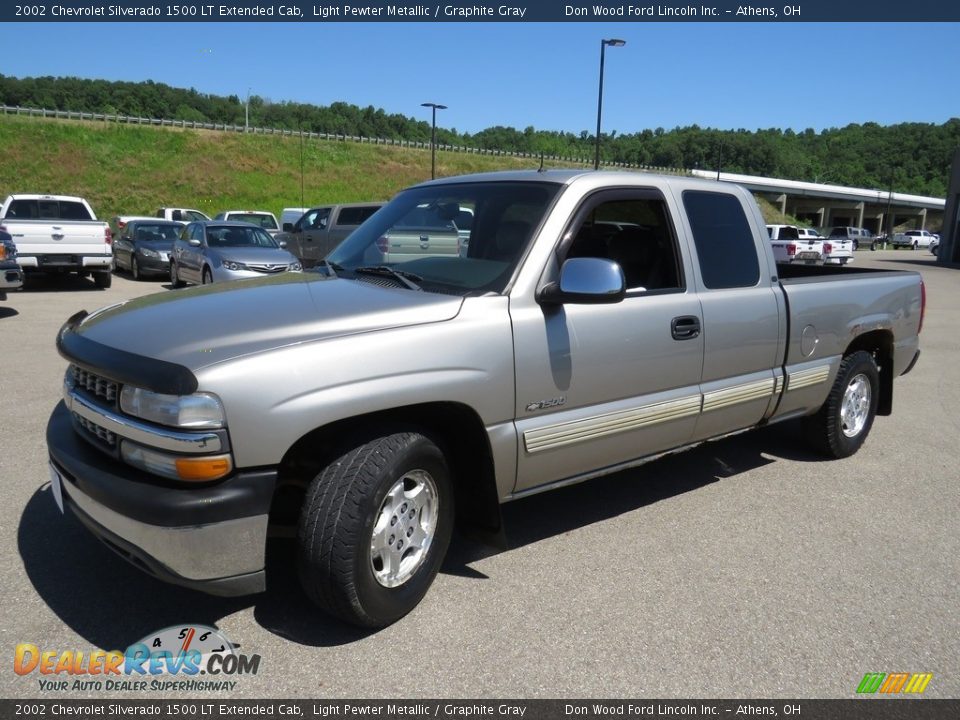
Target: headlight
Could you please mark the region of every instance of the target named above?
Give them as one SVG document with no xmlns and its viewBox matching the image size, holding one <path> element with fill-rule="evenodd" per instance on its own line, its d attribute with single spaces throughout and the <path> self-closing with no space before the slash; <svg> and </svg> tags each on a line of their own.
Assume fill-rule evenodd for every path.
<svg viewBox="0 0 960 720">
<path fill-rule="evenodd" d="M 141 254 L 145 257 L 155 258 L 159 258 L 160 256 L 159 252 L 148 248 L 141 248 L 140 250 Z"/>
<path fill-rule="evenodd" d="M 142 419 L 173 427 L 201 429 L 223 427 L 226 422 L 222 404 L 216 396 L 209 393 L 198 393 L 184 396 L 161 394 L 128 385 L 123 387 L 120 396 L 120 407 L 123 412 Z"/>
<path fill-rule="evenodd" d="M 246 265 L 242 263 L 233 261 L 223 261 L 222 266 L 226 269 L 232 271 L 240 271 L 248 269 Z"/>
</svg>

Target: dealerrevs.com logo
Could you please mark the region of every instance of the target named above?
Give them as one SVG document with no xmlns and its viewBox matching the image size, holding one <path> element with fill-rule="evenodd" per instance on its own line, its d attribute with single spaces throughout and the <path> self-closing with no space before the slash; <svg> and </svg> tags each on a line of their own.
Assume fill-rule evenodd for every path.
<svg viewBox="0 0 960 720">
<path fill-rule="evenodd" d="M 122 651 L 48 650 L 29 643 L 18 644 L 15 649 L 14 670 L 20 676 L 36 675 L 41 691 L 173 691 L 233 691 L 239 682 L 234 677 L 258 674 L 261 655 L 247 655 L 237 652 L 239 645 L 230 642 L 220 630 L 204 625 L 189 624 L 169 627 L 147 636 Z"/>
<path fill-rule="evenodd" d="M 866 673 L 855 691 L 859 694 L 922 694 L 933 677 L 932 673 L 878 673 Z"/>
</svg>

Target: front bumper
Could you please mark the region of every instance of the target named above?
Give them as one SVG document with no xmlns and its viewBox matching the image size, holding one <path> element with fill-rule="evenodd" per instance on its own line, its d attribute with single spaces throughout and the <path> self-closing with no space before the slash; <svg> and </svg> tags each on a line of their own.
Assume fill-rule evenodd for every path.
<svg viewBox="0 0 960 720">
<path fill-rule="evenodd" d="M 220 282 L 233 280 L 268 277 L 278 275 L 287 272 L 297 272 L 284 268 L 283 270 L 272 272 L 263 272 L 251 270 L 229 270 L 221 266 L 212 270 L 212 274 L 214 282 Z"/>
<path fill-rule="evenodd" d="M 167 482 L 112 459 L 82 439 L 74 430 L 71 413 L 61 401 L 51 415 L 47 428 L 47 441 L 51 464 L 61 476 L 63 501 L 87 528 L 114 550 L 141 569 L 165 581 L 219 595 L 243 595 L 265 590 L 265 548 L 269 509 L 276 478 L 276 470 L 241 472 L 213 484 L 195 487 Z"/>
<path fill-rule="evenodd" d="M 169 276 L 170 266 L 169 257 L 170 253 L 165 251 L 160 253 L 159 257 L 150 257 L 137 252 L 136 256 L 139 272 L 145 275 L 160 275 Z"/>
</svg>

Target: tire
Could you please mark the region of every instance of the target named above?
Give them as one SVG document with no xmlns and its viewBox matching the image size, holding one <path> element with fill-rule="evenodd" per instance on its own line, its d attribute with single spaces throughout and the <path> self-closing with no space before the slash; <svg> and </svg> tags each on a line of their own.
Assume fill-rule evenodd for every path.
<svg viewBox="0 0 960 720">
<path fill-rule="evenodd" d="M 853 243 L 853 250 L 856 251 L 858 250 L 858 245 L 859 245 L 857 240 L 854 240 Z"/>
<path fill-rule="evenodd" d="M 912 248 L 915 252 L 918 249 L 919 245 L 918 241 L 914 241 Z"/>
<path fill-rule="evenodd" d="M 139 266 L 138 262 L 135 256 L 131 260 L 131 264 L 130 268 L 132 279 L 136 281 L 141 281 L 142 277 L 140 273 Z"/>
<path fill-rule="evenodd" d="M 879 371 L 872 355 L 864 351 L 858 351 L 844 358 L 833 386 L 824 404 L 816 414 L 806 419 L 808 437 L 815 448 L 827 456 L 836 459 L 848 457 L 856 453 L 864 442 L 871 429 L 876 413 L 879 397 Z"/>
<path fill-rule="evenodd" d="M 213 283 L 212 272 L 208 267 L 204 267 L 202 274 L 202 284 L 206 285 Z"/>
<path fill-rule="evenodd" d="M 170 267 L 170 280 L 172 288 L 181 288 L 184 286 L 184 282 L 180 278 L 177 270 L 177 266 L 175 262 L 171 262 Z"/>
<path fill-rule="evenodd" d="M 384 627 L 398 620 L 416 607 L 432 584 L 449 545 L 454 518 L 453 495 L 448 466 L 440 449 L 428 438 L 412 431 L 380 436 L 345 452 L 317 475 L 308 488 L 298 526 L 298 570 L 302 586 L 311 600 L 325 611 L 349 623 L 368 628 Z"/>
<path fill-rule="evenodd" d="M 871 251 L 875 251 L 877 250 L 877 246 L 876 242 L 872 242 L 870 248 Z"/>
<path fill-rule="evenodd" d="M 93 279 L 96 287 L 100 289 L 106 289 L 111 287 L 112 283 L 112 273 L 111 269 L 106 271 L 100 271 L 93 273 Z"/>
</svg>

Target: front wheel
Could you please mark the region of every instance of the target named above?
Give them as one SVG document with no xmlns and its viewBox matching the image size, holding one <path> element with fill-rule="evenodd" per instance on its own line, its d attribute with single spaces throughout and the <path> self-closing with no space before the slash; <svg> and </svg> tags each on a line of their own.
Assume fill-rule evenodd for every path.
<svg viewBox="0 0 960 720">
<path fill-rule="evenodd" d="M 312 601 L 326 611 L 350 623 L 371 628 L 387 626 L 413 610 L 427 592 L 440 567 L 450 541 L 454 514 L 452 486 L 444 453 L 428 438 L 413 431 L 380 436 L 357 446 L 337 458 L 315 477 L 307 491 L 298 527 L 298 569 L 303 588 Z"/>
<path fill-rule="evenodd" d="M 139 269 L 139 265 L 136 257 L 133 257 L 131 261 L 131 275 L 133 280 L 138 281 L 142 279 L 141 274 Z"/>
<path fill-rule="evenodd" d="M 879 396 L 879 371 L 872 355 L 864 351 L 858 351 L 844 358 L 833 386 L 824 404 L 816 414 L 806 419 L 808 437 L 816 448 L 829 457 L 840 458 L 851 456 L 859 450 L 869 433 L 876 414 Z"/>
<path fill-rule="evenodd" d="M 170 280 L 172 288 L 180 288 L 184 286 L 184 282 L 180 279 L 179 274 L 178 267 L 176 262 L 171 262 L 170 269 Z"/>
<path fill-rule="evenodd" d="M 858 241 L 856 240 L 854 240 L 852 244 L 853 250 L 856 251 L 858 250 Z"/>
<path fill-rule="evenodd" d="M 205 266 L 202 273 L 202 284 L 206 285 L 213 283 L 213 279 L 211 270 Z"/>
</svg>

